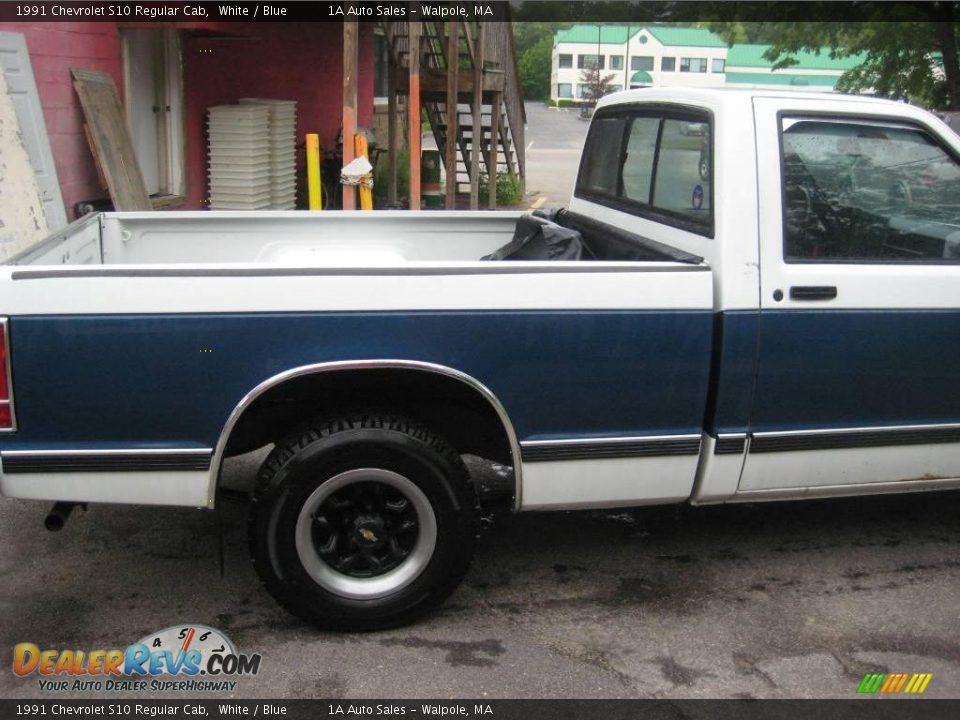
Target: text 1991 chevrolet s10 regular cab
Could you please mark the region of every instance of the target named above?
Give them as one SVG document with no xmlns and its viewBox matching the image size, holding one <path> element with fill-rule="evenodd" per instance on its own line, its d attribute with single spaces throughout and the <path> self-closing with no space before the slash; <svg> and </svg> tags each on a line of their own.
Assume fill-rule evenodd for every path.
<svg viewBox="0 0 960 720">
<path fill-rule="evenodd" d="M 905 104 L 841 95 L 651 88 L 614 94 L 600 102 L 591 123 L 572 200 L 566 209 L 537 218 L 507 212 L 257 213 L 227 212 L 108 213 L 84 218 L 0 268 L 3 364 L 0 404 L 0 491 L 9 498 L 214 507 L 223 458 L 273 444 L 249 502 L 253 562 L 268 590 L 288 609 L 321 627 L 385 628 L 411 620 L 441 602 L 461 581 L 476 547 L 479 517 L 477 495 L 460 456 L 469 453 L 512 465 L 517 511 L 774 500 L 960 487 L 960 138 L 931 114 Z"/>
</svg>

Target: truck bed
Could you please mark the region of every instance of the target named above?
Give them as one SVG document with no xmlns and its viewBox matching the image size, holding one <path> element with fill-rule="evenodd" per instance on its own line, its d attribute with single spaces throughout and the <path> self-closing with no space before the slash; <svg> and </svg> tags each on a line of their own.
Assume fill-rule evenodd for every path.
<svg viewBox="0 0 960 720">
<path fill-rule="evenodd" d="M 391 211 L 372 213 L 307 213 L 300 211 L 259 212 L 223 211 L 180 211 L 174 212 L 104 213 L 83 217 L 38 245 L 8 260 L 9 265 L 155 265 L 252 263 L 279 266 L 389 265 L 411 261 L 474 261 L 509 241 L 520 212 L 489 212 L 415 213 Z"/>
<path fill-rule="evenodd" d="M 475 262 L 512 240 L 517 221 L 525 214 L 519 211 L 415 213 L 405 211 L 306 213 L 299 211 L 262 212 L 220 211 L 180 212 L 102 213 L 81 218 L 36 246 L 8 260 L 6 265 L 180 265 L 189 264 L 262 265 L 274 267 L 374 267 L 402 265 L 413 262 Z M 557 221 L 582 233 L 585 248 L 584 259 L 627 261 L 675 261 L 698 264 L 702 259 L 587 218 L 564 212 Z"/>
</svg>

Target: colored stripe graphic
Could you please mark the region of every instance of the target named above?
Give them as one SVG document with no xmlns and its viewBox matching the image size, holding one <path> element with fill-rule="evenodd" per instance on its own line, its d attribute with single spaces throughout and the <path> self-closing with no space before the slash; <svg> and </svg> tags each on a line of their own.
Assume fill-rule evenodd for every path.
<svg viewBox="0 0 960 720">
<path fill-rule="evenodd" d="M 866 694 L 872 694 L 876 693 L 883 694 L 923 694 L 932 679 L 933 673 L 866 673 L 857 688 L 857 693 Z"/>
<path fill-rule="evenodd" d="M 886 676 L 884 673 L 867 673 L 862 680 L 857 689 L 857 693 L 866 693 L 871 694 L 877 692 Z"/>
</svg>

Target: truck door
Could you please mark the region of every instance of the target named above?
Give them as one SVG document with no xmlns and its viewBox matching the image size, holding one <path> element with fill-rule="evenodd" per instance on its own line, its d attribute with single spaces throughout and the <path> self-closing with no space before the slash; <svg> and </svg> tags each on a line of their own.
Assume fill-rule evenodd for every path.
<svg viewBox="0 0 960 720">
<path fill-rule="evenodd" d="M 960 196 L 960 138 L 943 133 L 925 113 L 906 106 L 891 119 L 889 107 L 852 100 L 797 99 L 784 111 L 784 100 L 758 98 L 753 102 L 758 135 L 761 278 L 761 347 L 747 458 L 738 491 L 788 497 L 813 490 L 819 494 L 906 489 L 930 486 L 960 477 Z"/>
</svg>

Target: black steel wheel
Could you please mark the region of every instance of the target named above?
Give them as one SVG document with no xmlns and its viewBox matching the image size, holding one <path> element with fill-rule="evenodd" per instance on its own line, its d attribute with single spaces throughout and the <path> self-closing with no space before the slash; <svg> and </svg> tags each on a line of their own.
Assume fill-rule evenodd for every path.
<svg viewBox="0 0 960 720">
<path fill-rule="evenodd" d="M 443 440 L 417 423 L 390 415 L 368 414 L 312 424 L 278 444 L 264 464 L 250 509 L 250 540 L 253 562 L 267 590 L 289 610 L 318 627 L 349 630 L 386 628 L 409 622 L 439 604 L 455 588 L 467 570 L 476 545 L 479 511 L 475 492 L 460 458 Z"/>
</svg>

